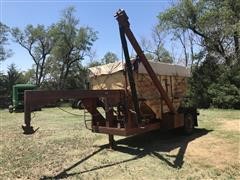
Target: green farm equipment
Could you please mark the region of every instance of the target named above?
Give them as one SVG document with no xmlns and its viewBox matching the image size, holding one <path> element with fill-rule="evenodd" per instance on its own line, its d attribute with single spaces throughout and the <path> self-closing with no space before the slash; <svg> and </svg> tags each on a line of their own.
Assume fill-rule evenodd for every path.
<svg viewBox="0 0 240 180">
<path fill-rule="evenodd" d="M 28 84 L 17 84 L 13 86 L 12 93 L 12 105 L 9 106 L 9 112 L 12 113 L 14 111 L 18 111 L 23 112 L 24 110 L 24 91 L 27 90 L 33 90 L 37 88 L 37 86 L 36 85 Z"/>
</svg>

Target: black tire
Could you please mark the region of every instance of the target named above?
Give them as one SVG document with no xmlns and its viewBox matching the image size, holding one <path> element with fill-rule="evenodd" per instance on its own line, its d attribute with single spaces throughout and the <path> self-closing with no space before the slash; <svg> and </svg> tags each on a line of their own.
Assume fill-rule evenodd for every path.
<svg viewBox="0 0 240 180">
<path fill-rule="evenodd" d="M 194 129 L 194 119 L 192 114 L 190 113 L 188 113 L 184 115 L 184 125 L 183 130 L 184 134 L 189 135 L 193 133 Z"/>
<path fill-rule="evenodd" d="M 9 106 L 9 113 L 13 113 L 13 106 Z"/>
</svg>

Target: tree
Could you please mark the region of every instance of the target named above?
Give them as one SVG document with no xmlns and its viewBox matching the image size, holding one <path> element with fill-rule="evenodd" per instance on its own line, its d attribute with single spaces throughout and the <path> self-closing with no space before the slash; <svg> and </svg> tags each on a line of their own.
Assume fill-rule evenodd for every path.
<svg viewBox="0 0 240 180">
<path fill-rule="evenodd" d="M 114 63 L 114 62 L 118 61 L 118 58 L 116 54 L 112 52 L 107 52 L 104 56 L 101 61 L 102 61 L 102 64 Z"/>
<path fill-rule="evenodd" d="M 8 44 L 8 38 L 9 32 L 9 28 L 1 22 L 0 23 L 0 62 L 3 61 L 12 55 L 12 51 L 10 49 L 6 49 L 4 46 Z"/>
<path fill-rule="evenodd" d="M 23 76 L 23 80 L 24 82 L 34 84 L 35 82 L 35 70 L 34 66 L 26 71 L 24 71 L 22 72 Z M 42 84 L 44 82 L 43 80 Z"/>
<path fill-rule="evenodd" d="M 217 64 L 217 58 L 207 55 L 206 60 L 198 66 L 193 66 L 192 76 L 189 82 L 190 86 L 190 90 L 188 95 L 191 97 L 191 101 L 187 102 L 198 107 L 205 108 L 213 107 L 218 108 L 229 108 L 240 109 L 240 66 L 235 66 L 231 68 L 223 64 Z"/>
<path fill-rule="evenodd" d="M 159 26 L 164 28 L 163 30 L 174 36 L 174 38 L 179 40 L 184 50 L 185 62 L 186 67 L 191 59 L 192 68 L 192 76 L 189 81 L 190 87 L 188 94 L 192 98 L 188 103 L 203 108 L 213 107 L 220 108 L 240 108 L 240 90 L 240 73 L 239 39 L 240 29 L 240 15 L 239 11 L 240 7 L 240 0 L 224 0 L 220 1 L 212 0 L 199 0 L 195 1 L 189 0 L 181 0 L 158 16 L 159 20 Z M 193 50 L 198 51 L 196 54 Z"/>
<path fill-rule="evenodd" d="M 6 77 L 7 87 L 7 91 L 9 94 L 12 90 L 12 86 L 16 84 L 18 81 L 20 77 L 20 74 L 16 68 L 15 64 L 11 64 L 8 68 L 8 69 Z"/>
<path fill-rule="evenodd" d="M 211 85 L 212 83 L 217 81 L 218 77 L 221 75 L 221 71 L 220 66 L 216 63 L 217 59 L 212 56 L 207 56 L 205 61 L 198 67 L 199 66 L 194 66 L 192 73 L 192 76 L 189 81 L 190 86 L 190 90 L 189 95 L 192 99 L 192 105 L 203 108 L 209 108 L 211 105 L 212 101 L 210 95 L 209 97 L 208 89 Z"/>
<path fill-rule="evenodd" d="M 12 89 L 13 85 L 23 83 L 27 83 L 24 80 L 22 72 L 20 72 L 17 68 L 15 64 L 10 64 L 12 65 L 8 66 L 7 75 L 5 75 L 5 79 L 4 77 L 6 87 L 6 91 L 8 95 L 11 95 L 12 93 Z"/>
<path fill-rule="evenodd" d="M 183 31 L 190 30 L 197 36 L 201 39 L 201 46 L 207 49 L 207 52 L 210 53 L 216 57 L 218 56 L 221 61 L 222 58 L 228 66 L 232 65 L 237 62 L 240 63 L 239 48 L 240 20 L 240 15 L 239 11 L 240 7 L 240 0 L 224 0 L 220 1 L 212 0 L 200 0 L 196 1 L 188 0 L 184 0 L 179 2 L 158 16 L 159 20 L 159 25 L 163 27 L 167 30 Z"/>
<path fill-rule="evenodd" d="M 240 109 L 240 67 L 235 65 L 232 69 L 223 67 L 223 65 L 220 65 L 221 71 L 221 73 L 217 79 L 213 82 L 211 84 L 208 88 L 207 91 L 211 100 L 211 104 L 213 107 L 220 108 L 229 108 Z"/>
<path fill-rule="evenodd" d="M 146 60 L 154 60 L 155 57 L 154 56 L 152 53 L 144 53 L 146 58 L 148 59 Z"/>
<path fill-rule="evenodd" d="M 49 59 L 50 63 L 55 67 L 50 74 L 54 73 L 59 75 L 56 80 L 58 89 L 62 89 L 66 87 L 66 81 L 70 72 L 70 70 L 74 64 L 80 64 L 83 59 L 89 54 L 94 41 L 97 39 L 97 32 L 93 31 L 93 29 L 89 27 L 78 27 L 79 21 L 74 15 L 75 10 L 72 6 L 64 10 L 61 18 L 59 22 L 53 25 L 51 29 L 51 33 L 55 43 L 53 50 Z"/>
<path fill-rule="evenodd" d="M 88 74 L 87 68 L 84 67 L 77 62 L 76 62 L 72 64 L 73 65 L 69 68 L 69 72 L 67 77 L 65 80 L 64 88 L 67 89 L 86 89 L 86 85 Z M 50 72 L 47 75 L 46 81 L 44 81 L 42 85 L 42 89 L 48 89 L 55 90 L 58 85 L 58 81 L 59 75 L 57 70 L 55 71 L 51 71 L 51 68 L 50 68 L 45 71 Z M 52 66 L 47 66 L 50 67 L 54 67 Z M 50 62 L 49 60 L 48 62 Z"/>
<path fill-rule="evenodd" d="M 96 61 L 91 61 L 88 65 L 88 67 L 93 67 L 102 65 L 102 63 L 98 61 L 94 60 Z"/>
<path fill-rule="evenodd" d="M 3 96 L 7 94 L 7 87 L 6 76 L 2 73 L 0 71 L 0 96 Z"/>
<path fill-rule="evenodd" d="M 49 29 L 44 27 L 44 25 L 36 25 L 38 26 L 34 27 L 31 25 L 27 25 L 25 29 L 23 31 L 18 28 L 13 28 L 12 31 L 11 31 L 15 41 L 16 42 L 21 45 L 24 49 L 26 49 L 34 62 L 35 66 L 35 84 L 39 86 L 40 86 L 44 79 L 45 69 L 45 64 L 48 57 L 51 51 L 53 46 L 53 42 L 49 32 Z"/>
<path fill-rule="evenodd" d="M 179 40 L 180 43 L 183 49 L 184 55 L 185 65 L 186 67 L 190 64 L 191 66 L 194 60 L 193 49 L 193 38 L 191 33 L 188 32 L 190 31 L 184 30 L 178 30 L 173 33 L 174 34 L 174 38 L 173 36 L 172 40 Z M 189 54 L 189 43 L 190 45 L 190 50 L 191 50 Z M 191 56 L 190 55 L 191 52 Z M 191 57 L 191 61 L 190 60 Z"/>
<path fill-rule="evenodd" d="M 65 87 L 68 89 L 87 89 L 87 84 L 86 84 L 88 80 L 88 72 L 87 68 L 86 68 L 82 66 L 78 64 L 80 63 L 77 63 L 73 65 L 69 71 L 69 74 L 66 80 Z"/>
<path fill-rule="evenodd" d="M 161 30 L 160 26 L 155 26 L 152 31 L 152 40 L 148 40 L 144 38 L 143 37 L 141 43 L 143 47 L 143 49 L 146 53 L 144 54 L 147 55 L 148 58 L 152 58 L 148 60 L 153 60 L 159 62 L 172 63 L 173 61 L 172 57 L 171 57 L 169 52 L 164 48 L 164 45 L 163 40 L 164 34 L 161 34 Z"/>
</svg>

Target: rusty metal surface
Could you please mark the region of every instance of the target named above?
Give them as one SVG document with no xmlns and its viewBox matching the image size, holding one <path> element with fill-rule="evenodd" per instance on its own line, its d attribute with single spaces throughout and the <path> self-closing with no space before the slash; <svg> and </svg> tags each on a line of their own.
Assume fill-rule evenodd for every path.
<svg viewBox="0 0 240 180">
<path fill-rule="evenodd" d="M 171 129 L 181 127 L 184 125 L 184 113 L 178 113 L 174 114 L 170 113 L 167 113 L 163 114 L 163 117 L 161 121 L 161 127 L 167 130 L 167 129 Z"/>
<path fill-rule="evenodd" d="M 31 125 L 31 113 L 34 108 L 58 101 L 60 99 L 72 98 L 76 98 L 81 99 L 84 107 L 92 116 L 91 124 L 93 132 L 102 133 L 113 135 L 117 135 L 126 136 L 142 133 L 160 128 L 160 122 L 157 120 L 151 123 L 146 124 L 142 123 L 138 125 L 134 123 L 136 120 L 136 116 L 130 112 L 130 110 L 126 108 L 129 102 L 125 100 L 125 90 L 81 90 L 79 91 L 25 91 L 25 101 L 24 124 L 23 128 L 26 134 L 34 133 L 33 127 Z M 99 112 L 98 107 L 102 107 L 105 112 L 105 117 Z M 112 140 L 112 136 L 110 139 Z"/>
<path fill-rule="evenodd" d="M 116 135 L 123 136 L 127 136 L 139 134 L 154 130 L 159 129 L 161 128 L 160 123 L 161 122 L 157 122 L 155 123 L 148 124 L 146 125 L 141 127 L 129 128 L 111 128 L 102 126 L 94 127 L 97 129 L 93 132 L 99 133 L 102 133 Z"/>
<path fill-rule="evenodd" d="M 92 117 L 92 125 L 96 125 L 96 124 L 104 126 L 107 124 L 109 126 L 113 126 L 112 120 L 114 119 L 113 114 L 111 108 L 123 106 L 125 103 L 125 90 L 70 90 L 48 91 L 39 91 L 35 90 L 33 91 L 24 91 L 24 123 L 23 127 L 24 133 L 29 134 L 34 133 L 33 129 L 31 125 L 31 113 L 34 108 L 44 106 L 58 101 L 61 99 L 68 99 L 70 98 L 81 99 L 85 108 L 91 113 Z M 102 107 L 104 103 L 104 107 L 107 119 L 105 119 L 97 109 L 97 107 Z M 122 107 L 122 111 L 125 111 L 126 109 Z M 127 112 L 120 112 L 125 115 Z"/>
<path fill-rule="evenodd" d="M 133 68 L 130 59 L 128 50 L 127 43 L 124 33 L 124 29 L 121 27 L 119 27 L 120 34 L 122 46 L 125 58 L 126 64 L 126 71 L 128 76 L 130 88 L 131 88 L 131 97 L 133 102 L 134 108 L 136 114 L 137 124 L 141 122 L 141 118 L 139 104 L 137 93 L 137 92 L 133 75 Z"/>
</svg>

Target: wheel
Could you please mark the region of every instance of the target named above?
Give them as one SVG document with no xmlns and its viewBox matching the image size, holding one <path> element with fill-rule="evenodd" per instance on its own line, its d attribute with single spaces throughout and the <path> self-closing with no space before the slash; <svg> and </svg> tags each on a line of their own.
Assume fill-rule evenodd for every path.
<svg viewBox="0 0 240 180">
<path fill-rule="evenodd" d="M 184 120 L 184 126 L 183 128 L 184 134 L 189 135 L 193 133 L 194 129 L 194 122 L 193 115 L 189 113 L 187 113 L 186 115 L 185 113 Z"/>
<path fill-rule="evenodd" d="M 11 104 L 9 107 L 9 113 L 13 113 L 13 106 Z"/>
</svg>

